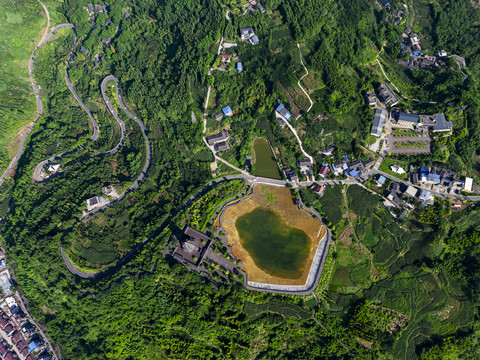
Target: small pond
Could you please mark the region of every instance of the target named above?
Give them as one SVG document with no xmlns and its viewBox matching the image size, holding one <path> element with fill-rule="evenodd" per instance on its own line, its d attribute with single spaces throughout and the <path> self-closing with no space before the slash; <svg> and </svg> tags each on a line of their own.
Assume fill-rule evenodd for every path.
<svg viewBox="0 0 480 360">
<path fill-rule="evenodd" d="M 280 171 L 277 164 L 276 160 L 267 140 L 262 138 L 258 138 L 260 139 L 255 139 L 253 147 L 255 155 L 255 176 L 265 177 L 269 178 L 278 179 L 282 179 Z"/>
</svg>

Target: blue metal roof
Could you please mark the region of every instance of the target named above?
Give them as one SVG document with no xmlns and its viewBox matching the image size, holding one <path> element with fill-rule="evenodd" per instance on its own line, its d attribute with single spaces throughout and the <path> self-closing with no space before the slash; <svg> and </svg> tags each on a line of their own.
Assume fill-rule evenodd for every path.
<svg viewBox="0 0 480 360">
<path fill-rule="evenodd" d="M 31 352 L 37 348 L 37 343 L 36 345 L 35 341 L 33 341 L 29 343 L 28 347 L 28 351 Z"/>
<path fill-rule="evenodd" d="M 421 54 L 421 51 L 413 51 L 413 55 L 417 56 Z"/>
<path fill-rule="evenodd" d="M 441 180 L 440 175 L 431 173 L 429 174 L 428 175 L 428 181 L 436 184 L 440 184 Z"/>
<path fill-rule="evenodd" d="M 285 107 L 282 103 L 277 106 L 276 111 L 278 112 L 287 119 L 287 120 L 291 118 L 291 114 L 290 113 Z"/>
<path fill-rule="evenodd" d="M 231 114 L 232 112 L 231 108 L 229 106 L 225 106 L 227 107 L 222 108 L 222 112 L 226 115 Z"/>
<path fill-rule="evenodd" d="M 242 63 L 240 62 L 239 61 L 236 65 L 238 72 L 242 72 L 243 68 L 242 67 Z"/>
<path fill-rule="evenodd" d="M 361 172 L 357 170 L 352 170 L 350 173 L 351 176 L 354 177 L 356 176 Z"/>
<path fill-rule="evenodd" d="M 382 174 L 378 179 L 377 181 L 381 184 L 383 185 L 385 183 L 386 179 Z"/>
</svg>

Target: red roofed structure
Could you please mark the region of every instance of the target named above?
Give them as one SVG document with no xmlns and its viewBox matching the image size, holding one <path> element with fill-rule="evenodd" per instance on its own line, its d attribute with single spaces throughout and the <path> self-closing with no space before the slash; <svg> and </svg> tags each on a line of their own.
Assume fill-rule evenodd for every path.
<svg viewBox="0 0 480 360">
<path fill-rule="evenodd" d="M 320 175 L 324 178 L 325 178 L 329 171 L 329 170 L 328 166 L 325 166 L 325 165 L 321 167 L 319 174 Z"/>
<path fill-rule="evenodd" d="M 0 326 L 1 328 L 5 328 L 5 327 L 8 323 L 8 322 L 5 318 L 1 317 L 0 318 Z"/>
<path fill-rule="evenodd" d="M 22 349 L 26 347 L 27 345 L 24 340 L 20 340 L 16 345 L 18 349 Z"/>
<path fill-rule="evenodd" d="M 12 342 L 15 344 L 16 344 L 20 341 L 24 339 L 23 338 L 19 332 L 17 332 L 19 331 L 15 332 L 11 338 Z"/>
<path fill-rule="evenodd" d="M 4 330 L 7 335 L 10 335 L 14 330 L 14 326 L 13 328 L 12 324 L 9 323 L 5 328 Z"/>
<path fill-rule="evenodd" d="M 228 64 L 231 60 L 231 55 L 229 54 L 221 54 L 221 61 L 224 62 L 228 62 Z"/>
</svg>

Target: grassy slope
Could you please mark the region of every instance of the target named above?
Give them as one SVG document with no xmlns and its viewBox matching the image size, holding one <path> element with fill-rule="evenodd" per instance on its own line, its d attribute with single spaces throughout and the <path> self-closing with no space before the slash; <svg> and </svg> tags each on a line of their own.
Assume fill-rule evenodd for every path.
<svg viewBox="0 0 480 360">
<path fill-rule="evenodd" d="M 0 172 L 4 170 L 18 148 L 18 136 L 20 129 L 36 117 L 36 105 L 29 79 L 28 68 L 28 62 L 32 51 L 43 34 L 47 21 L 41 5 L 36 1 L 18 0 L 14 1 L 0 2 L 0 51 L 1 55 L 0 60 Z"/>
</svg>

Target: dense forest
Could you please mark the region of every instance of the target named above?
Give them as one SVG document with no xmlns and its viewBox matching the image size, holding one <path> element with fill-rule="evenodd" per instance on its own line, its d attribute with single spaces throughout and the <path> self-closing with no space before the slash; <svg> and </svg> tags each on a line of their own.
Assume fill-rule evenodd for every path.
<svg viewBox="0 0 480 360">
<path fill-rule="evenodd" d="M 433 50 L 447 49 L 466 58 L 467 68 L 463 74 L 453 63 L 432 72 L 408 72 L 397 69 L 399 30 L 391 25 L 391 15 L 371 1 L 293 0 L 266 0 L 263 4 L 270 13 L 236 11 L 238 1 L 202 0 L 119 0 L 106 2 L 106 11 L 89 16 L 87 0 L 66 0 L 63 4 L 47 2 L 51 13 L 76 25 L 78 40 L 72 60 L 67 64 L 74 37 L 70 28 L 56 34 L 37 56 L 34 74 L 41 88 L 46 110 L 31 136 L 13 177 L 0 188 L 1 235 L 9 264 L 14 268 L 17 284 L 29 301 L 29 308 L 67 359 L 344 359 L 400 359 L 477 358 L 480 353 L 478 320 L 479 294 L 480 209 L 474 204 L 459 212 L 452 212 L 448 203 L 440 200 L 433 207 L 417 209 L 406 223 L 398 224 L 382 206 L 379 198 L 357 186 L 328 188 L 323 198 L 304 188 L 300 193 L 304 202 L 319 212 L 333 232 L 334 245 L 315 297 L 296 297 L 246 291 L 240 284 L 215 286 L 176 262 L 163 258 L 162 251 L 174 228 L 171 223 L 119 271 L 98 281 L 80 280 L 69 273 L 59 252 L 60 243 L 69 244 L 76 263 L 102 268 L 116 261 L 164 223 L 192 195 L 213 178 L 208 167 L 213 158 L 202 142 L 203 123 L 191 121 L 191 112 L 201 117 L 208 85 L 213 86 L 216 104 L 210 106 L 209 132 L 220 129 L 210 116 L 228 104 L 236 113 L 227 123 L 238 143 L 224 156 L 241 167 L 255 136 L 266 136 L 277 151 L 282 166 L 293 166 L 302 155 L 290 133 L 280 127 L 271 112 L 278 99 L 304 116 L 291 122 L 300 130 L 305 148 L 321 162 L 320 149 L 334 142 L 341 154 L 365 157 L 360 148 L 368 135 L 373 113 L 364 103 L 362 92 L 379 85 L 378 69 L 372 64 L 385 44 L 381 59 L 409 95 L 437 101 L 436 106 L 406 101 L 404 105 L 423 111 L 444 111 L 453 103 L 452 113 L 468 104 L 457 120 L 458 131 L 443 142 L 451 155 L 432 158 L 462 170 L 480 169 L 480 98 L 477 91 L 480 78 L 479 12 L 477 2 L 465 0 L 408 0 L 409 7 L 425 9 L 422 21 L 428 20 Z M 101 98 L 100 83 L 109 73 L 118 77 L 128 106 L 147 125 L 152 143 L 152 164 L 142 185 L 118 204 L 94 216 L 88 224 L 78 223 L 87 198 L 100 194 L 102 186 L 113 184 L 123 189 L 132 183 L 143 165 L 143 137 L 135 124 L 122 116 L 128 127 L 127 141 L 120 152 L 99 158 L 90 156 L 113 147 L 121 135 Z M 73 148 L 86 142 L 85 150 L 61 159 L 67 171 L 50 181 L 38 185 L 31 180 L 34 166 L 48 157 Z M 244 73 L 216 71 L 209 77 L 221 37 L 240 43 L 235 50 L 244 64 Z M 66 65 L 75 88 L 101 125 L 101 140 L 87 143 L 90 132 L 88 119 L 67 88 L 64 77 Z M 312 75 L 303 80 L 315 103 L 307 115 L 308 100 L 295 90 L 304 70 L 300 63 L 300 51 Z M 238 28 L 252 25 L 262 42 L 254 47 L 239 41 Z M 208 193 L 203 199 L 208 210 L 227 194 Z M 186 208 L 179 216 L 182 220 L 194 212 Z M 89 247 L 81 247 L 83 237 L 91 240 Z M 232 10 L 230 22 L 224 16 L 227 9 Z M 65 233 L 74 224 L 74 232 Z"/>
</svg>

